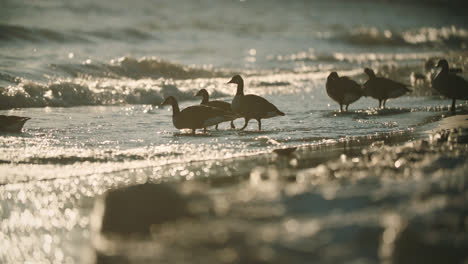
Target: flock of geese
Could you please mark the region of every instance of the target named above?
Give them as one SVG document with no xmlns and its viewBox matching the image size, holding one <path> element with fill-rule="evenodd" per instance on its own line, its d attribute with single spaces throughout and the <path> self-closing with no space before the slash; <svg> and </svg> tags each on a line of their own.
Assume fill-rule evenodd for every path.
<svg viewBox="0 0 468 264">
<path fill-rule="evenodd" d="M 197 129 L 205 129 L 210 126 L 215 126 L 218 130 L 218 123 L 231 121 L 231 128 L 235 128 L 233 120 L 239 118 L 244 118 L 245 122 L 241 130 L 245 129 L 250 120 L 255 119 L 258 123 L 258 130 L 261 131 L 261 119 L 276 117 L 286 115 L 274 105 L 262 97 L 251 94 L 244 95 L 244 81 L 240 75 L 235 75 L 227 84 L 237 84 L 237 90 L 231 104 L 223 101 L 210 101 L 208 92 L 204 89 L 201 90 L 195 95 L 203 98 L 200 105 L 196 105 L 190 106 L 180 111 L 177 101 L 174 97 L 169 96 L 161 105 L 172 105 L 173 113 L 172 118 L 174 126 L 178 129 L 191 129 L 193 135 Z M 373 70 L 365 67 L 364 71 L 369 78 L 362 86 L 355 81 L 346 76 L 340 77 L 337 72 L 331 72 L 327 78 L 326 85 L 326 89 L 328 96 L 338 103 L 342 112 L 344 105 L 347 112 L 349 106 L 363 96 L 375 98 L 379 101 L 379 108 L 384 108 L 388 99 L 399 97 L 411 91 L 408 87 L 408 85 L 383 77 L 376 76 Z M 453 100 L 452 103 L 451 111 L 455 113 L 455 103 L 456 99 L 468 100 L 468 81 L 457 75 L 449 69 L 448 63 L 445 59 L 441 59 L 436 67 L 441 68 L 440 72 L 432 82 L 433 87 L 441 94 Z"/>
<path fill-rule="evenodd" d="M 244 130 L 247 126 L 250 120 L 255 119 L 258 123 L 258 130 L 261 131 L 261 119 L 271 118 L 277 116 L 284 116 L 285 114 L 274 105 L 264 98 L 253 94 L 244 95 L 244 81 L 240 75 L 235 75 L 227 84 L 237 84 L 237 89 L 236 94 L 231 103 L 220 101 L 210 101 L 208 92 L 203 88 L 195 95 L 203 97 L 201 104 L 190 106 L 182 110 L 180 110 L 176 99 L 172 96 L 167 97 L 161 105 L 171 105 L 173 110 L 172 120 L 174 126 L 178 129 L 191 129 L 194 135 L 197 129 L 202 129 L 206 130 L 207 127 L 213 126 L 217 129 L 219 123 L 231 121 L 231 128 L 235 128 L 233 121 L 238 118 L 244 118 L 245 122 L 244 126 L 239 130 Z"/>
<path fill-rule="evenodd" d="M 326 88 L 327 94 L 340 105 L 340 111 L 343 111 L 342 106 L 346 106 L 345 110 L 347 111 L 349 105 L 364 96 L 369 96 L 379 100 L 379 108 L 384 107 L 388 99 L 400 97 L 406 93 L 411 91 L 407 85 L 394 81 L 384 77 L 377 77 L 372 69 L 366 67 L 364 71 L 367 75 L 369 79 L 363 86 L 345 76 L 341 77 L 340 78 L 336 72 L 331 72 L 327 79 Z"/>
<path fill-rule="evenodd" d="M 231 129 L 235 128 L 233 121 L 238 118 L 244 118 L 244 126 L 239 130 L 244 130 L 252 118 L 258 122 L 258 130 L 261 131 L 261 120 L 278 116 L 286 115 L 274 105 L 264 98 L 253 94 L 244 94 L 244 81 L 240 75 L 235 75 L 227 84 L 237 84 L 237 91 L 231 103 L 220 101 L 210 101 L 208 92 L 203 88 L 195 95 L 203 98 L 200 104 L 187 107 L 181 111 L 175 97 L 169 96 L 163 101 L 162 105 L 171 105 L 173 113 L 172 117 L 173 125 L 178 129 L 190 129 L 193 135 L 198 128 L 206 131 L 207 127 L 214 126 L 218 130 L 218 124 L 231 121 Z M 388 99 L 399 97 L 411 91 L 406 85 L 384 77 L 377 77 L 372 69 L 366 68 L 364 70 L 369 79 L 362 86 L 348 77 L 344 76 L 340 77 L 336 72 L 330 72 L 326 82 L 326 90 L 328 95 L 340 105 L 340 111 L 347 110 L 349 105 L 363 96 L 369 96 L 379 101 L 379 108 L 384 107 Z M 455 113 L 455 99 L 468 100 L 468 81 L 457 75 L 456 72 L 450 71 L 448 63 L 444 58 L 438 62 L 437 67 L 442 69 L 432 82 L 432 86 L 441 94 L 452 99 L 451 111 Z M 24 124 L 29 118 L 25 117 L 0 115 L 0 131 L 15 132 L 20 132 Z"/>
</svg>

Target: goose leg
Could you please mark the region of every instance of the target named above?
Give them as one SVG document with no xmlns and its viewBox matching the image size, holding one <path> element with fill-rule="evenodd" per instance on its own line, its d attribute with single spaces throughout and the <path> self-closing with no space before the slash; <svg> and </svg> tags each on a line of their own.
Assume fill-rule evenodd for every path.
<svg viewBox="0 0 468 264">
<path fill-rule="evenodd" d="M 384 99 L 383 102 L 383 108 L 385 109 L 386 100 L 388 99 Z"/>
<path fill-rule="evenodd" d="M 342 105 L 341 103 L 340 106 L 340 112 L 343 112 Z"/>
<path fill-rule="evenodd" d="M 215 127 L 216 130 L 218 130 L 218 123 Z"/>
<path fill-rule="evenodd" d="M 379 99 L 379 110 L 381 107 L 382 100 L 380 99 Z"/>
<path fill-rule="evenodd" d="M 192 129 L 192 133 L 190 134 L 195 135 L 195 133 L 196 129 Z"/>
<path fill-rule="evenodd" d="M 456 99 L 454 98 L 453 97 L 452 102 L 451 111 L 454 112 L 455 112 L 455 105 Z"/>
<path fill-rule="evenodd" d="M 348 111 L 348 109 L 349 105 L 348 106 L 347 104 L 345 109 L 347 113 Z"/>
<path fill-rule="evenodd" d="M 239 130 L 243 130 L 247 127 L 249 120 L 250 119 L 245 118 L 245 122 L 244 126 Z"/>
<path fill-rule="evenodd" d="M 257 119 L 258 124 L 258 128 L 260 132 L 261 130 L 261 119 Z"/>
<path fill-rule="evenodd" d="M 231 122 L 231 129 L 235 129 L 235 126 L 232 120 Z"/>
</svg>

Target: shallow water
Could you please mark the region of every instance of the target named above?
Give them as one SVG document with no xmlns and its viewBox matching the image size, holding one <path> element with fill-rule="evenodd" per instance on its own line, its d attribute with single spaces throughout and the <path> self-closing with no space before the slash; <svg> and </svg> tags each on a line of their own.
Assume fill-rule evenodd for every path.
<svg viewBox="0 0 468 264">
<path fill-rule="evenodd" d="M 239 157 L 270 152 L 278 148 L 331 144 L 344 140 L 355 140 L 360 137 L 384 135 L 412 131 L 439 118 L 446 113 L 447 106 L 433 107 L 438 100 L 422 97 L 406 97 L 390 101 L 391 107 L 381 110 L 371 108 L 363 110 L 355 109 L 367 103 L 376 104 L 375 100 L 363 99 L 357 103 L 346 113 L 337 113 L 335 104 L 328 106 L 329 101 L 313 103 L 316 99 L 310 94 L 304 93 L 299 96 L 297 94 L 273 96 L 266 96 L 288 115 L 263 121 L 263 131 L 257 131 L 257 121 L 251 121 L 245 131 L 231 130 L 228 123 L 220 125 L 218 132 L 213 128 L 205 134 L 200 130 L 194 137 L 187 131 L 180 132 L 173 127 L 171 118 L 172 112 L 171 108 L 158 108 L 148 105 L 75 107 L 71 108 L 34 108 L 6 111 L 7 114 L 26 115 L 32 118 L 27 124 L 22 134 L 3 134 L 0 157 L 1 174 L 0 179 L 3 184 L 58 177 L 62 178 L 138 168 L 155 167 L 169 163 L 178 163 Z M 244 120 L 236 120 L 235 124 L 239 127 L 243 124 Z M 188 101 L 182 104 L 182 107 L 198 102 Z M 414 108 L 404 108 L 410 100 Z M 310 107 L 304 112 L 304 105 Z M 291 101 L 297 102 L 291 105 Z"/>
<path fill-rule="evenodd" d="M 435 126 L 434 122 L 447 115 L 451 101 L 433 94 L 428 76 L 436 74 L 435 68 L 426 72 L 423 65 L 428 58 L 447 58 L 451 66 L 461 68 L 466 79 L 468 32 L 466 14 L 455 1 L 436 3 L 417 2 L 326 1 L 234 1 L 214 3 L 206 0 L 185 2 L 109 1 L 16 1 L 2 1 L 0 12 L 0 114 L 30 116 L 22 134 L 0 134 L 0 191 L 1 203 L 0 262 L 81 262 L 81 250 L 89 250 L 89 215 L 96 197 L 110 188 L 149 181 L 179 181 L 203 178 L 224 186 L 248 177 L 254 167 L 275 164 L 281 168 L 291 167 L 290 161 L 278 160 L 271 152 L 276 148 L 299 147 L 299 169 L 307 169 L 339 158 L 342 146 L 357 145 L 356 149 L 346 154 L 359 155 L 362 147 L 374 142 L 399 143 L 426 136 L 421 133 Z M 235 92 L 235 86 L 226 84 L 234 74 L 242 74 L 246 84 L 246 92 L 262 95 L 276 105 L 286 116 L 263 120 L 263 132 L 258 132 L 256 121 L 251 121 L 245 131 L 230 130 L 228 123 L 220 125 L 219 132 L 212 128 L 206 135 L 200 132 L 193 136 L 172 126 L 170 107 L 159 107 L 165 96 L 174 95 L 183 108 L 201 102 L 193 96 L 201 88 L 207 89 L 213 98 L 230 102 Z M 377 110 L 378 100 L 363 98 L 351 105 L 348 113 L 338 113 L 339 106 L 326 95 L 325 80 L 331 70 L 365 83 L 363 67 L 373 67 L 378 74 L 412 85 L 413 93 L 387 102 L 387 109 Z M 413 72 L 426 74 L 427 80 L 415 83 L 411 76 Z M 300 250 L 300 240 L 291 240 L 296 244 L 285 247 Z M 216 181 L 221 176 L 234 176 L 226 183 Z M 467 108 L 467 101 L 459 100 L 456 108 Z M 301 251 L 285 255 L 300 259 Z M 257 226 L 243 226 L 246 233 Z M 240 118 L 235 123 L 238 128 L 244 124 Z M 358 190 L 366 190 L 367 186 L 356 185 Z M 334 214 L 325 212 L 325 218 L 332 218 Z M 381 214 L 379 210 L 368 215 Z M 459 173 L 458 166 L 452 173 Z"/>
</svg>

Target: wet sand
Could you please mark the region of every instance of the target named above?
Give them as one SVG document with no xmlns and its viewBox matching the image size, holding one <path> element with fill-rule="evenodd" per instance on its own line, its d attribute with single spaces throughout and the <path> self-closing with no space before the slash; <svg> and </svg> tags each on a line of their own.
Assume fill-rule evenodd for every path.
<svg viewBox="0 0 468 264">
<path fill-rule="evenodd" d="M 100 200 L 93 213 L 95 221 L 92 243 L 99 254 L 90 253 L 89 260 L 100 263 L 150 263 L 154 262 L 189 263 L 283 263 L 287 261 L 297 263 L 464 263 L 468 258 L 468 212 L 467 208 L 468 186 L 468 136 L 467 114 L 443 118 L 429 133 L 429 137 L 417 139 L 404 135 L 369 140 L 353 146 L 345 142 L 319 149 L 299 149 L 291 155 L 281 156 L 273 154 L 256 159 L 255 168 L 248 167 L 248 161 L 236 161 L 240 169 L 221 177 L 221 168 L 212 167 L 212 175 L 187 181 L 148 183 L 115 190 Z M 146 203 L 142 201 L 141 193 L 152 194 L 142 189 L 151 189 L 163 196 Z M 109 197 L 121 196 L 131 206 L 119 208 Z M 135 223 L 124 216 L 129 215 L 154 220 Z M 106 216 L 106 204 L 112 209 L 112 217 Z M 160 213 L 167 211 L 167 204 L 173 204 L 172 213 Z M 133 230 L 140 235 L 128 237 Z"/>
<path fill-rule="evenodd" d="M 454 115 L 456 116 L 452 116 L 442 119 L 439 123 L 439 124 L 438 128 L 441 129 L 458 129 L 456 128 L 467 129 L 468 127 L 468 115 Z"/>
</svg>

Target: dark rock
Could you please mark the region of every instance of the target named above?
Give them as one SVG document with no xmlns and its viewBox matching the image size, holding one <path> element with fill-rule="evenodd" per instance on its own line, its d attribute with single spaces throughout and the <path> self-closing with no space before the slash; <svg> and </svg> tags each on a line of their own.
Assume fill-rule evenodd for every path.
<svg viewBox="0 0 468 264">
<path fill-rule="evenodd" d="M 104 234 L 131 235 L 131 234 L 144 235 L 149 235 L 152 226 L 157 225 L 187 217 L 191 217 L 186 201 L 183 196 L 170 186 L 166 184 L 144 184 L 142 185 L 131 186 L 120 189 L 112 190 L 105 194 L 102 202 L 104 207 L 102 213 L 102 219 L 100 232 Z"/>
</svg>

